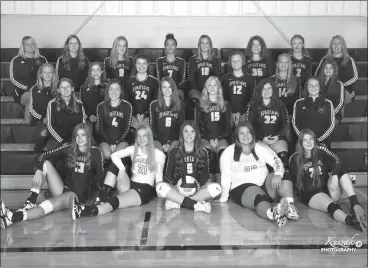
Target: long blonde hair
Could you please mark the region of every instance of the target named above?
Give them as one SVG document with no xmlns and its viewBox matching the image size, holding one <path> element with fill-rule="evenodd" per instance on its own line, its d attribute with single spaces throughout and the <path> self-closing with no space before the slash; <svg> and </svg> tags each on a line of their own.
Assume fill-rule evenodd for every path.
<svg viewBox="0 0 369 268">
<path fill-rule="evenodd" d="M 113 43 L 110 55 L 109 62 L 109 66 L 112 67 L 116 67 L 118 63 L 119 59 L 118 58 L 118 54 L 117 49 L 118 51 L 118 45 L 121 40 L 125 41 L 126 43 L 126 51 L 124 55 L 123 54 L 124 61 L 128 61 L 129 60 L 128 49 L 128 41 L 126 37 L 122 36 L 117 36 L 119 37 L 116 37 Z"/>
<path fill-rule="evenodd" d="M 278 57 L 276 65 L 276 73 L 275 78 L 276 76 L 276 80 L 275 82 L 277 83 L 279 77 L 279 69 L 278 64 L 280 60 L 282 57 L 286 57 L 288 59 L 288 63 L 287 82 L 287 92 L 295 92 L 296 88 L 298 82 L 296 77 L 294 76 L 293 72 L 291 56 L 290 55 L 286 53 L 283 53 L 278 56 Z"/>
<path fill-rule="evenodd" d="M 26 58 L 25 54 L 24 47 L 26 41 L 31 40 L 33 41 L 35 51 L 34 52 L 34 58 L 39 58 L 40 56 L 39 49 L 37 43 L 33 37 L 29 36 L 24 36 L 22 39 L 18 53 L 18 57 L 19 56 L 25 59 Z"/>
<path fill-rule="evenodd" d="M 211 75 L 206 81 L 203 89 L 201 93 L 200 102 L 200 106 L 203 110 L 205 112 L 210 112 L 211 108 L 211 103 L 209 98 L 208 89 L 207 91 L 208 86 L 212 80 L 215 80 L 218 86 L 217 100 L 216 104 L 220 111 L 223 112 L 226 110 L 225 103 L 223 95 L 222 87 L 219 78 Z"/>
<path fill-rule="evenodd" d="M 207 35 L 201 35 L 198 41 L 198 45 L 197 50 L 196 59 L 200 60 L 204 60 L 202 56 L 201 47 L 201 43 L 202 39 L 207 38 L 209 42 L 209 52 L 208 61 L 211 61 L 215 56 L 215 50 L 213 48 L 213 44 L 211 38 Z"/>
<path fill-rule="evenodd" d="M 150 172 L 154 172 L 155 171 L 157 167 L 155 150 L 156 150 L 154 146 L 154 140 L 152 132 L 149 126 L 147 126 L 142 124 L 137 127 L 135 134 L 135 140 L 134 147 L 133 158 L 132 162 L 134 162 L 137 156 L 139 146 L 137 138 L 138 132 L 139 130 L 143 130 L 145 131 L 147 136 L 148 136 L 148 146 L 147 144 L 148 149 L 147 160 Z"/>
<path fill-rule="evenodd" d="M 340 40 L 342 46 L 342 50 L 343 58 L 342 65 L 346 65 L 350 58 L 349 54 L 348 53 L 347 45 L 344 38 L 340 35 L 336 35 L 332 37 L 330 41 L 327 53 L 325 56 L 327 58 L 334 58 L 333 54 L 332 45 L 334 40 L 336 39 Z"/>
<path fill-rule="evenodd" d="M 45 87 L 43 79 L 41 74 L 42 74 L 44 68 L 48 67 L 52 69 L 52 73 L 51 88 L 51 92 L 52 96 L 56 96 L 57 92 L 57 85 L 58 81 L 56 73 L 54 68 L 52 64 L 48 63 L 43 63 L 39 68 L 37 74 L 37 78 L 36 85 L 39 90 L 43 90 Z"/>
</svg>

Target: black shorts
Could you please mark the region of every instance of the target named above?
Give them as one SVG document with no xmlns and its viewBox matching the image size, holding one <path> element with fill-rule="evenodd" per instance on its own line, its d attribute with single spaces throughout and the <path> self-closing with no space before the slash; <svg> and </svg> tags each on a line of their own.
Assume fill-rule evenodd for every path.
<svg viewBox="0 0 369 268">
<path fill-rule="evenodd" d="M 242 206 L 243 206 L 241 200 L 242 200 L 242 196 L 246 189 L 252 186 L 255 186 L 261 188 L 266 194 L 269 198 L 271 200 L 268 194 L 266 187 L 266 178 L 263 184 L 264 185 L 259 186 L 255 184 L 251 183 L 246 183 L 242 184 L 231 190 L 229 194 L 232 199 L 238 204 Z"/>
<path fill-rule="evenodd" d="M 156 196 L 156 192 L 155 188 L 148 184 L 143 183 L 139 183 L 132 181 L 130 181 L 130 189 L 132 189 L 136 191 L 140 197 L 141 199 L 141 205 L 148 203 L 148 202 Z"/>
<path fill-rule="evenodd" d="M 72 191 L 69 187 L 65 186 L 64 185 L 63 192 L 63 193 L 70 192 L 70 191 L 74 192 L 77 196 L 79 201 L 80 202 L 84 203 L 87 199 L 88 197 L 89 189 L 84 188 L 86 187 L 79 189 L 75 189 Z"/>
<path fill-rule="evenodd" d="M 301 194 L 301 200 L 307 207 L 309 203 L 309 202 L 313 196 L 319 193 L 324 193 L 328 194 L 329 197 L 330 195 L 327 185 L 325 183 L 325 186 L 319 189 L 316 189 L 308 191 L 302 191 Z"/>
</svg>

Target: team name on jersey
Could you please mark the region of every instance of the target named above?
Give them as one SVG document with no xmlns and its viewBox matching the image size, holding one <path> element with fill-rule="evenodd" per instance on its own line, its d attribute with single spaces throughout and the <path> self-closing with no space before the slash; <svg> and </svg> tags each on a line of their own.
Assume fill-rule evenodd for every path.
<svg viewBox="0 0 369 268">
<path fill-rule="evenodd" d="M 145 158 L 136 158 L 134 162 L 137 163 L 147 164 L 148 162 L 149 161 Z"/>
<path fill-rule="evenodd" d="M 232 80 L 234 81 L 230 81 L 229 86 L 237 85 L 241 85 L 242 86 L 247 87 L 247 83 L 245 81 L 237 80 Z"/>
<path fill-rule="evenodd" d="M 185 156 L 184 158 L 184 162 L 187 163 L 191 163 L 195 161 L 195 158 L 192 156 Z"/>
<path fill-rule="evenodd" d="M 306 69 L 306 65 L 302 63 L 293 63 L 292 66 L 294 68 L 301 68 Z"/>
<path fill-rule="evenodd" d="M 263 110 L 265 111 L 261 111 L 261 116 L 268 115 L 274 115 L 279 116 L 279 112 L 278 111 L 268 110 Z"/>
<path fill-rule="evenodd" d="M 221 110 L 217 107 L 219 106 L 211 106 L 210 109 L 210 111 L 219 111 Z"/>
<path fill-rule="evenodd" d="M 313 165 L 311 161 L 309 162 L 304 164 L 304 169 L 306 170 L 310 168 L 311 166 L 312 168 L 312 164 Z M 322 160 L 318 160 L 318 165 L 322 166 L 323 165 L 321 161 Z"/>
<path fill-rule="evenodd" d="M 117 111 L 111 111 L 113 112 L 109 112 L 109 116 L 112 117 L 119 117 L 123 118 L 124 116 L 125 115 L 121 112 Z"/>
<path fill-rule="evenodd" d="M 257 62 L 255 63 L 248 63 L 248 67 L 251 68 L 256 68 L 254 67 L 259 68 L 266 68 L 266 64 L 264 63 Z"/>
<path fill-rule="evenodd" d="M 84 162 L 84 163 L 88 161 L 86 160 L 88 160 L 86 156 L 77 156 L 76 159 L 77 162 Z"/>
<path fill-rule="evenodd" d="M 163 70 L 174 70 L 178 71 L 178 67 L 174 65 L 164 65 L 163 68 Z"/>
<path fill-rule="evenodd" d="M 212 68 L 213 66 L 213 64 L 209 62 L 201 62 L 197 64 L 197 68 L 206 67 Z"/>
<path fill-rule="evenodd" d="M 286 82 L 279 82 L 276 84 L 277 88 L 281 88 L 286 87 Z"/>
<path fill-rule="evenodd" d="M 178 118 L 178 113 L 173 113 L 170 111 L 166 111 L 164 112 L 160 112 L 159 115 L 159 119 L 163 117 L 166 117 L 171 116 L 177 118 Z"/>
<path fill-rule="evenodd" d="M 150 90 L 150 87 L 145 85 L 138 85 L 133 87 L 133 91 L 141 90 L 148 91 Z"/>
</svg>

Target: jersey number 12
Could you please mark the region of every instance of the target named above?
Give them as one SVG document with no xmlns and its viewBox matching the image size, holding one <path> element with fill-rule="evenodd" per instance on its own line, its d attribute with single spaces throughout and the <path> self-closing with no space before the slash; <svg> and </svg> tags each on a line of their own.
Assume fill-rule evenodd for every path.
<svg viewBox="0 0 369 268">
<path fill-rule="evenodd" d="M 234 85 L 233 88 L 233 93 L 234 95 L 238 95 L 242 94 L 242 86 L 240 85 Z"/>
</svg>

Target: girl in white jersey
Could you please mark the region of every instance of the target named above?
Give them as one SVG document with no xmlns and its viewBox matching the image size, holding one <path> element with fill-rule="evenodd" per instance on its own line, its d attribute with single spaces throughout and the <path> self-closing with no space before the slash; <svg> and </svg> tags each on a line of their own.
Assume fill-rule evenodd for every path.
<svg viewBox="0 0 369 268">
<path fill-rule="evenodd" d="M 85 206 L 74 199 L 72 215 L 73 219 L 88 216 L 104 215 L 118 208 L 125 208 L 135 206 L 139 206 L 148 203 L 156 194 L 155 185 L 163 180 L 163 170 L 165 161 L 165 157 L 164 153 L 154 147 L 154 142 L 151 130 L 147 125 L 141 125 L 136 129 L 135 144 L 119 151 L 115 152 L 111 155 L 112 164 L 107 173 L 102 189 L 100 190 L 99 197 L 93 205 Z M 122 161 L 124 157 L 130 157 L 132 161 L 132 177 L 129 179 Z M 118 195 L 113 197 L 108 197 L 115 184 L 117 184 Z M 100 202 L 105 202 L 102 204 L 96 205 Z"/>
<path fill-rule="evenodd" d="M 256 213 L 263 218 L 272 220 L 276 220 L 279 227 L 283 226 L 287 221 L 287 216 L 292 219 L 298 219 L 297 211 L 293 204 L 292 191 L 285 182 L 290 177 L 289 172 L 285 172 L 283 164 L 274 151 L 261 142 L 256 142 L 255 135 L 252 125 L 246 121 L 241 121 L 236 129 L 235 143 L 226 148 L 222 155 L 220 160 L 221 176 L 221 193 L 220 202 L 227 202 L 229 194 L 235 202 L 247 208 L 256 209 Z M 275 200 L 281 196 L 280 202 L 273 206 L 270 199 Z M 273 168 L 273 173 L 268 172 L 267 164 Z"/>
</svg>

